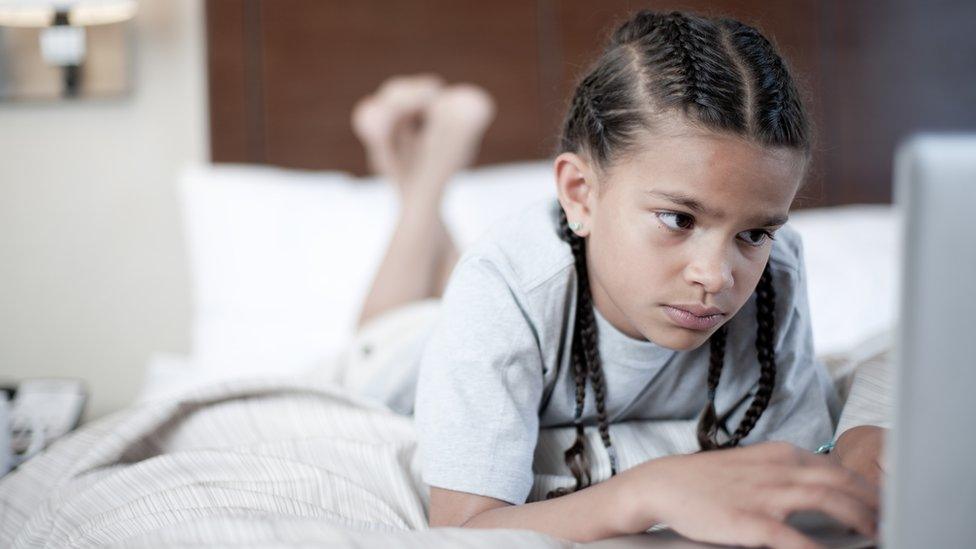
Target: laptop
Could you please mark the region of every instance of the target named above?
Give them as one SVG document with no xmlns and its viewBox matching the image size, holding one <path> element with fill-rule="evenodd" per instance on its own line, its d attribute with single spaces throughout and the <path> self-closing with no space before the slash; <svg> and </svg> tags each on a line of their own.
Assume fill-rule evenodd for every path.
<svg viewBox="0 0 976 549">
<path fill-rule="evenodd" d="M 976 547 L 976 134 L 918 134 L 900 145 L 895 156 L 895 207 L 900 210 L 902 252 L 900 311 L 893 351 L 895 412 L 884 456 L 888 468 L 883 492 L 880 530 L 882 547 L 896 549 Z M 825 547 L 849 549 L 876 547 L 876 542 L 859 535 L 820 513 L 795 513 L 788 522 Z M 584 546 L 604 549 L 717 547 L 688 540 L 671 531 L 663 531 L 598 541 Z"/>
<path fill-rule="evenodd" d="M 885 548 L 952 547 L 976 547 L 976 361 L 976 229 L 976 134 L 936 135 L 919 135 L 898 148 L 895 167 L 895 204 L 902 209 L 904 253 L 902 266 L 901 315 L 896 331 L 895 358 L 895 419 L 885 452 L 890 474 L 883 496 L 881 535 Z"/>
</svg>

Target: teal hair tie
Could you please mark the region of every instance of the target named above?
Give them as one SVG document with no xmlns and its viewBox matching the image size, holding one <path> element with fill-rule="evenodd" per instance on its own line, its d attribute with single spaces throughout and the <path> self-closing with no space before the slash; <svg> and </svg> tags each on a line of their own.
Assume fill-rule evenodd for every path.
<svg viewBox="0 0 976 549">
<path fill-rule="evenodd" d="M 817 454 L 829 454 L 831 450 L 835 447 L 835 441 L 830 441 L 820 446 L 816 451 Z"/>
</svg>

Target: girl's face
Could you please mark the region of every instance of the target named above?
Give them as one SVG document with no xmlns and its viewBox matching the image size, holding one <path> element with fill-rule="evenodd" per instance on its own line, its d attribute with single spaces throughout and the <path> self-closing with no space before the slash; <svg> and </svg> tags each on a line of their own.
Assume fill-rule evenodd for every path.
<svg viewBox="0 0 976 549">
<path fill-rule="evenodd" d="M 805 163 L 803 155 L 793 150 L 763 147 L 736 137 L 679 127 L 645 138 L 638 151 L 598 173 L 579 156 L 565 152 L 555 160 L 560 199 L 569 220 L 584 224 L 577 233 L 587 238 L 589 279 L 594 305 L 608 321 L 625 334 L 676 350 L 696 349 L 739 310 L 754 291 L 768 259 L 776 230 L 786 222 L 789 208 L 803 178 Z M 719 309 L 720 317 L 697 318 L 677 310 L 694 306 Z"/>
</svg>

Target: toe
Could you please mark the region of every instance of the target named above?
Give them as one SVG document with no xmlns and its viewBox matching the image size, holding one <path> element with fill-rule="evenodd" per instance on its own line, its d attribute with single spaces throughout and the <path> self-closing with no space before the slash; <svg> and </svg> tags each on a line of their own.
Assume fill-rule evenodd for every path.
<svg viewBox="0 0 976 549">
<path fill-rule="evenodd" d="M 471 84 L 456 84 L 445 89 L 437 98 L 432 106 L 432 116 L 447 117 L 478 129 L 482 129 L 488 125 L 494 117 L 496 109 L 494 99 L 484 88 Z"/>
<path fill-rule="evenodd" d="M 374 143 L 386 139 L 389 135 L 392 127 L 393 121 L 383 104 L 375 96 L 368 96 L 356 102 L 352 114 L 352 127 L 357 136 L 362 140 L 368 143 Z"/>
<path fill-rule="evenodd" d="M 427 104 L 438 95 L 444 85 L 443 79 L 438 75 L 429 73 L 414 75 L 392 77 L 382 84 L 378 93 L 382 101 L 398 112 L 408 111 L 415 112 Z"/>
</svg>

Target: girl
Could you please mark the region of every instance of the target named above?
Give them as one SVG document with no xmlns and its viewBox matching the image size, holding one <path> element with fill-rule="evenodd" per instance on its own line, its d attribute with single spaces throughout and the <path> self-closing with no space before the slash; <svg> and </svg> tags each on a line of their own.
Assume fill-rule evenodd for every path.
<svg viewBox="0 0 976 549">
<path fill-rule="evenodd" d="M 553 166 L 559 204 L 541 204 L 493 230 L 454 265 L 456 253 L 437 215 L 444 182 L 472 158 L 494 108 L 485 94 L 472 87 L 445 88 L 431 76 L 394 82 L 355 109 L 354 124 L 376 169 L 401 183 L 403 215 L 365 306 L 362 321 L 395 306 L 444 292 L 438 320 L 424 347 L 416 389 L 415 414 L 424 479 L 430 486 L 430 526 L 529 528 L 580 542 L 642 531 L 660 522 L 693 539 L 717 543 L 809 547 L 813 542 L 782 522 L 793 510 L 819 510 L 871 537 L 877 524 L 877 490 L 843 462 L 810 452 L 831 437 L 838 399 L 822 366 L 814 362 L 801 242 L 785 220 L 810 158 L 809 128 L 803 108 L 784 63 L 761 33 L 736 21 L 641 11 L 617 29 L 605 51 L 575 90 Z M 656 459 L 618 471 L 608 424 L 635 419 L 696 418 L 700 453 Z M 539 428 L 575 424 L 578 439 L 564 454 L 576 485 L 550 492 L 543 501 L 526 502 L 533 482 L 532 464 Z M 611 479 L 591 485 L 583 431 L 595 424 L 611 462 Z"/>
</svg>

